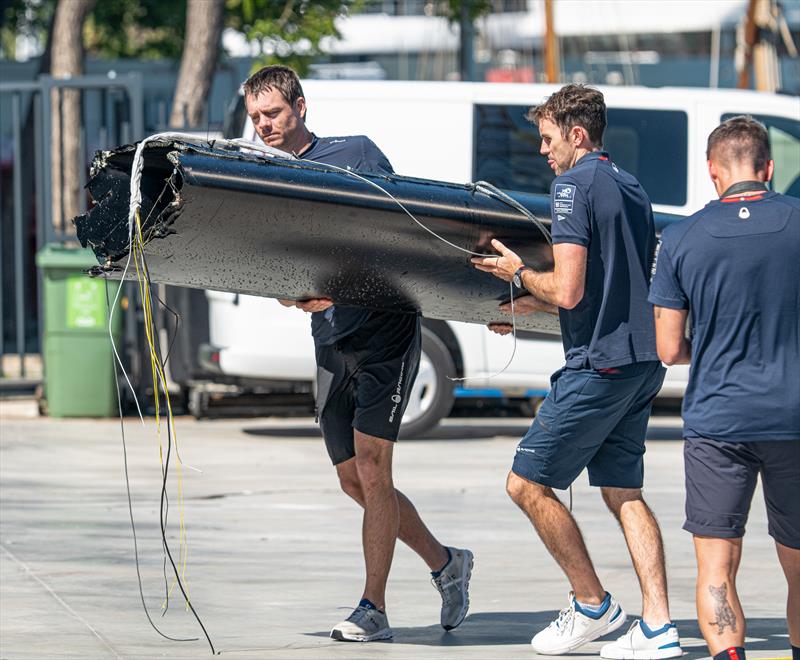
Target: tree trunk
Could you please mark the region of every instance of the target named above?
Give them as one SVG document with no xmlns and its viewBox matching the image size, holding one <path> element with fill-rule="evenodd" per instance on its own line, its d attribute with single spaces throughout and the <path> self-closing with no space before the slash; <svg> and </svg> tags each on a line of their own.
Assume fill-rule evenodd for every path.
<svg viewBox="0 0 800 660">
<path fill-rule="evenodd" d="M 81 92 L 77 90 L 53 90 L 51 100 L 52 116 L 51 159 L 52 181 L 52 218 L 57 232 L 63 231 L 67 221 L 80 213 L 80 172 L 84 165 L 84 154 L 80 153 L 81 103 Z M 51 74 L 57 78 L 67 78 L 81 75 L 83 71 L 83 49 L 82 32 L 84 21 L 98 0 L 59 0 L 55 14 L 52 36 L 51 61 Z"/>
<path fill-rule="evenodd" d="M 218 56 L 223 22 L 224 0 L 188 0 L 187 9 L 186 35 L 178 80 L 169 123 L 170 127 L 198 126 L 203 118 L 203 111 L 212 83 Z"/>
</svg>

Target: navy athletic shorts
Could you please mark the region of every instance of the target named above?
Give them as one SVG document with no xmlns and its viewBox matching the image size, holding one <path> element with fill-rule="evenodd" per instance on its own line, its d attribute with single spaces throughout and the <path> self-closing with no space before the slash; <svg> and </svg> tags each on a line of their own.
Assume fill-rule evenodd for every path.
<svg viewBox="0 0 800 660">
<path fill-rule="evenodd" d="M 512 469 L 515 474 L 527 480 L 557 489 L 566 489 L 587 466 L 590 484 L 598 487 L 641 488 L 643 481 L 643 459 L 646 430 L 653 400 L 662 385 L 665 371 L 660 362 L 650 361 L 601 370 L 563 368 L 551 376 L 551 388 L 528 432 L 518 445 Z"/>
<path fill-rule="evenodd" d="M 317 373 L 317 414 L 328 452 L 334 465 L 355 457 L 354 429 L 372 436 L 392 441 L 397 439 L 401 422 L 419 366 L 421 350 L 421 333 L 420 316 L 411 313 L 374 312 L 362 326 L 333 345 L 316 345 Z"/>
<path fill-rule="evenodd" d="M 792 548 L 800 548 L 800 440 L 758 441 L 741 443 L 689 437 L 684 446 L 686 501 L 686 521 L 683 528 L 695 535 L 720 538 L 741 538 L 744 534 L 753 495 L 760 473 L 766 505 L 769 533 L 777 542 Z"/>
</svg>

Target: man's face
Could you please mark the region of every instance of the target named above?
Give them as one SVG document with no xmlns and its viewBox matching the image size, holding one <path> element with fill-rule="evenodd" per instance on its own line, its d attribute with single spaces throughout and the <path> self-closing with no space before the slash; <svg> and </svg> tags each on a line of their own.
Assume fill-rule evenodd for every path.
<svg viewBox="0 0 800 660">
<path fill-rule="evenodd" d="M 308 142 L 308 134 L 305 128 L 304 117 L 306 108 L 304 98 L 300 97 L 292 105 L 288 102 L 280 91 L 275 88 L 269 88 L 256 96 L 246 95 L 245 102 L 246 108 L 258 135 L 266 145 L 288 152 L 297 152 Z"/>
<path fill-rule="evenodd" d="M 573 166 L 577 148 L 573 141 L 564 137 L 559 127 L 548 119 L 544 118 L 539 121 L 539 131 L 542 139 L 540 153 L 547 158 L 548 164 L 557 176 L 562 174 Z"/>
</svg>

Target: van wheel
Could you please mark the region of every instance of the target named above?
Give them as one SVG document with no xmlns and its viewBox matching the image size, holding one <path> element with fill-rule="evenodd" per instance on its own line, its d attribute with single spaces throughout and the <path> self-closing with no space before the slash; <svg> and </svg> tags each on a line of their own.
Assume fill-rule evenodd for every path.
<svg viewBox="0 0 800 660">
<path fill-rule="evenodd" d="M 419 370 L 409 397 L 409 401 L 402 422 L 401 437 L 418 437 L 436 426 L 441 419 L 449 415 L 454 403 L 454 385 L 446 376 L 456 376 L 454 362 L 446 346 L 435 333 L 423 326 L 422 331 L 422 347 Z"/>
</svg>

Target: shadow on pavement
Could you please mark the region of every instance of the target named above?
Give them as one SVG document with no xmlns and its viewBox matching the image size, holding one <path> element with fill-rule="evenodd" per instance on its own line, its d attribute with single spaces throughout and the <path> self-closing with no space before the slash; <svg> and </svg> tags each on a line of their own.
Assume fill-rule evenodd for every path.
<svg viewBox="0 0 800 660">
<path fill-rule="evenodd" d="M 287 438 L 321 438 L 321 433 L 319 427 L 315 425 L 308 425 L 300 427 L 252 427 L 242 429 L 243 433 L 248 435 L 272 437 Z"/>
<path fill-rule="evenodd" d="M 439 647 L 529 645 L 532 635 L 545 627 L 558 616 L 558 611 L 536 612 L 491 612 L 470 614 L 457 630 L 446 632 L 438 625 L 412 628 L 394 628 L 394 643 Z M 747 638 L 746 647 L 748 651 L 781 651 L 789 648 L 785 618 L 753 618 L 747 620 Z M 709 653 L 695 620 L 676 620 L 683 643 L 683 660 L 708 657 Z M 598 652 L 584 647 L 565 656 L 592 656 Z M 626 631 L 628 627 L 624 626 L 619 630 L 595 641 L 611 641 Z M 304 634 L 316 637 L 329 637 L 329 631 Z"/>
<path fill-rule="evenodd" d="M 401 436 L 403 441 L 473 440 L 488 439 L 496 437 L 503 437 L 522 438 L 530 428 L 527 421 L 513 426 L 509 425 L 495 426 L 490 424 L 472 425 L 450 424 L 438 427 L 420 436 L 410 438 Z M 282 438 L 320 438 L 321 434 L 318 425 L 304 425 L 293 427 L 249 427 L 241 430 L 247 435 Z M 647 440 L 681 440 L 681 429 L 674 426 L 662 426 L 652 420 L 647 432 Z"/>
<path fill-rule="evenodd" d="M 682 429 L 668 426 L 660 426 L 651 420 L 651 422 L 647 429 L 646 440 L 651 441 L 677 441 L 682 440 Z"/>
<path fill-rule="evenodd" d="M 505 426 L 497 426 L 485 424 L 479 426 L 471 425 L 452 425 L 440 426 L 420 436 L 411 438 L 401 436 L 401 440 L 418 442 L 423 441 L 452 440 L 481 440 L 500 436 L 521 437 L 528 431 L 527 423 L 523 425 Z M 289 438 L 310 438 L 321 437 L 319 427 L 315 425 L 305 425 L 296 427 L 253 427 L 241 429 L 245 434 L 257 436 Z"/>
</svg>

